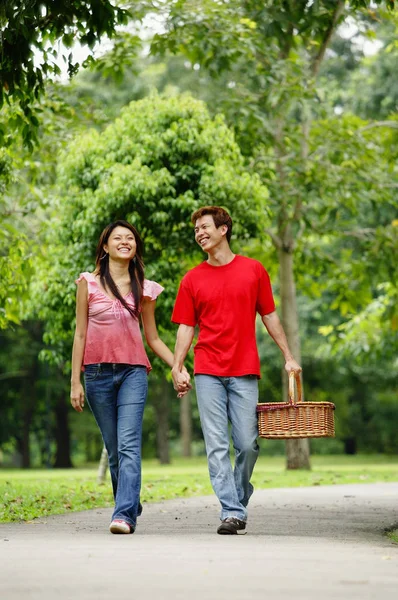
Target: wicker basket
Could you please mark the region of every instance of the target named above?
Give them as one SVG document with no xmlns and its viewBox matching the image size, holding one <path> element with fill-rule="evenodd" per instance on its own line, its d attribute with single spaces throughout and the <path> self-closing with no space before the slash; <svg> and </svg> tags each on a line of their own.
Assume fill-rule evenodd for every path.
<svg viewBox="0 0 398 600">
<path fill-rule="evenodd" d="M 301 438 L 334 437 L 334 413 L 335 405 L 330 402 L 302 402 L 302 396 L 300 375 L 295 375 L 292 371 L 289 375 L 289 402 L 283 403 L 261 403 L 257 405 L 259 437 L 273 439 L 292 439 Z M 297 391 L 297 400 L 295 396 L 295 380 Z"/>
</svg>

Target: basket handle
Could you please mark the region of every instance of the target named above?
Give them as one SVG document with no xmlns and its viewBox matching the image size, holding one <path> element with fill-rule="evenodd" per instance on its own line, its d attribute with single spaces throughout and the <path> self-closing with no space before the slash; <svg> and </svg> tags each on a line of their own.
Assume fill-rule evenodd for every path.
<svg viewBox="0 0 398 600">
<path fill-rule="evenodd" d="M 293 405 L 297 403 L 302 402 L 302 390 L 300 374 L 294 371 L 290 371 L 289 376 L 289 403 Z M 295 395 L 295 387 L 294 383 L 296 383 L 297 397 L 296 399 Z"/>
</svg>

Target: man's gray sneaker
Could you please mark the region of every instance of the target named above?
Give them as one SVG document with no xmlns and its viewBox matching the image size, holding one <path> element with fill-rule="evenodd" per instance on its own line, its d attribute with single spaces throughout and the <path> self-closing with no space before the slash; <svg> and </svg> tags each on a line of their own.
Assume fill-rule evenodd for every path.
<svg viewBox="0 0 398 600">
<path fill-rule="evenodd" d="M 225 535 L 246 534 L 246 522 L 239 519 L 235 517 L 227 517 L 226 519 L 222 520 L 221 524 L 218 528 L 217 531 L 218 534 Z"/>
</svg>

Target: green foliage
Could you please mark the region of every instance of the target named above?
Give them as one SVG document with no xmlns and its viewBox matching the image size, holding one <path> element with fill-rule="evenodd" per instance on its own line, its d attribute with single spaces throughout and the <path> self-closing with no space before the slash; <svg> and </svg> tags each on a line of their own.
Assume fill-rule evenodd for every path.
<svg viewBox="0 0 398 600">
<path fill-rule="evenodd" d="M 261 136 L 267 139 L 274 136 L 270 122 L 280 116 L 286 117 L 289 112 L 294 119 L 301 114 L 305 99 L 315 99 L 317 105 L 320 99 L 314 88 L 314 80 L 325 56 L 325 52 L 337 28 L 347 17 L 370 12 L 374 13 L 374 3 L 367 1 L 344 2 L 333 0 L 288 3 L 283 0 L 262 2 L 234 0 L 230 2 L 220 2 L 209 0 L 193 3 L 188 0 L 168 2 L 167 25 L 166 32 L 154 36 L 151 47 L 152 54 L 165 56 L 167 52 L 185 55 L 192 64 L 203 68 L 212 78 L 219 79 L 222 75 L 227 77 L 226 83 L 230 92 L 223 108 L 230 114 L 234 113 L 234 124 L 247 144 L 252 145 L 254 138 Z M 376 5 L 387 5 L 379 0 Z M 394 3 L 387 3 L 392 9 Z"/>
<path fill-rule="evenodd" d="M 340 88 L 333 79 L 345 60 L 353 73 L 360 63 L 361 53 L 355 50 L 355 38 L 344 42 L 337 27 L 349 17 L 359 22 L 358 35 L 371 39 L 380 21 L 390 33 L 395 16 L 385 11 L 394 9 L 394 3 L 344 2 L 327 1 L 308 3 L 264 2 L 203 2 L 194 4 L 183 0 L 171 4 L 167 32 L 155 36 L 152 48 L 153 53 L 181 53 L 229 91 L 229 95 L 215 93 L 213 105 L 223 109 L 252 168 L 257 172 L 270 191 L 269 213 L 273 224 L 263 232 L 271 236 L 277 252 L 295 252 L 295 277 L 301 292 L 313 298 L 322 296 L 346 321 L 379 297 L 379 286 L 396 281 L 396 235 L 392 224 L 396 216 L 395 189 L 397 185 L 395 116 L 391 118 L 385 130 L 346 112 L 341 118 L 332 109 L 337 103 L 336 94 L 344 95 L 348 76 L 340 76 Z M 383 348 L 389 346 L 390 336 L 385 336 Z M 391 40 L 388 51 L 393 54 L 395 46 Z M 363 78 L 363 69 L 358 69 L 358 77 Z"/>
<path fill-rule="evenodd" d="M 395 75 L 395 68 L 398 58 L 398 43 L 397 39 L 398 27 L 398 20 L 393 35 L 389 43 L 385 43 L 384 48 L 378 53 L 377 57 L 372 57 L 363 62 L 360 76 L 358 71 L 355 75 L 352 82 L 355 87 L 355 94 L 352 98 L 351 103 L 358 114 L 362 114 L 367 118 L 386 119 L 392 114 L 396 113 L 398 104 L 398 86 Z"/>
<path fill-rule="evenodd" d="M 38 466 L 56 464 L 68 467 L 66 458 L 62 464 L 62 452 L 66 446 L 66 419 L 61 420 L 66 411 L 65 399 L 69 390 L 68 383 L 58 370 L 39 360 L 39 354 L 43 347 L 43 328 L 41 322 L 24 320 L 19 326 L 0 332 L 0 395 L 2 399 L 0 427 L 0 449 L 7 449 L 23 467 Z M 82 436 L 82 443 L 88 439 Z"/>
<path fill-rule="evenodd" d="M 265 233 L 284 240 L 295 253 L 295 275 L 298 287 L 307 397 L 334 400 L 338 406 L 337 439 L 313 443 L 313 448 L 338 452 L 353 437 L 361 448 L 395 451 L 396 393 L 392 380 L 396 367 L 396 268 L 397 234 L 395 205 L 397 142 L 395 107 L 395 24 L 386 11 L 364 2 L 345 3 L 346 12 L 338 17 L 342 23 L 347 15 L 359 28 L 351 40 L 343 37 L 336 28 L 315 82 L 314 71 L 338 2 L 295 3 L 275 2 L 207 2 L 158 3 L 161 10 L 171 10 L 164 36 L 156 36 L 151 50 L 164 53 L 162 61 L 150 57 L 134 60 L 140 42 L 134 34 L 116 33 L 113 50 L 96 61 L 97 72 L 81 73 L 67 86 L 46 86 L 46 94 L 29 107 L 40 122 L 40 149 L 28 154 L 16 141 L 15 130 L 35 133 L 37 126 L 15 94 L 1 111 L 3 142 L 9 149 L 0 154 L 2 249 L 0 260 L 0 321 L 4 327 L 22 315 L 40 315 L 47 323 L 46 348 L 41 355 L 67 369 L 72 337 L 75 287 L 73 281 L 81 270 L 92 270 L 96 237 L 109 219 L 128 216 L 141 228 L 146 242 L 147 277 L 159 280 L 167 289 L 159 298 L 157 312 L 161 336 L 172 348 L 175 331 L 169 320 L 179 276 L 203 257 L 193 242 L 189 214 L 199 204 L 215 201 L 231 209 L 237 226 L 232 248 L 262 260 L 270 272 L 278 299 L 278 248 Z M 153 86 L 170 96 L 186 89 L 207 102 L 211 116 L 223 111 L 241 150 L 219 117 L 199 119 L 198 104 L 190 114 L 187 99 L 181 111 L 152 97 L 139 104 L 103 135 L 101 129 L 119 116 L 120 108 L 132 100 L 146 97 Z M 271 399 L 280 400 L 279 353 L 262 330 L 259 336 L 263 375 L 260 392 Z M 73 415 L 74 456 L 97 456 L 98 446 L 89 416 Z M 10 380 L 4 393 L 4 431 L 11 434 L 23 424 L 18 419 L 23 382 Z M 2 360 L 24 365 L 24 344 L 37 351 L 19 330 L 7 333 L 7 340 L 13 339 L 13 353 L 5 340 Z M 145 419 L 145 452 L 150 456 L 155 444 L 155 415 L 150 404 Z M 360 39 L 381 39 L 384 49 L 373 57 L 364 60 Z M 37 436 L 45 413 L 40 390 L 32 428 Z M 25 303 L 32 254 L 37 256 L 34 286 Z M 178 438 L 178 402 L 171 409 L 171 440 Z M 58 190 L 53 188 L 58 154 L 76 136 L 58 166 Z M 142 16 L 153 4 L 131 2 L 131 11 Z M 384 127 L 355 117 L 350 110 L 364 118 L 387 119 Z M 154 380 L 164 367 L 150 355 L 155 371 Z M 246 174 L 255 171 L 269 191 L 269 198 L 257 179 Z M 335 106 L 345 110 L 342 118 L 333 112 Z M 156 380 L 151 383 L 153 394 L 157 394 Z"/>
<path fill-rule="evenodd" d="M 387 532 L 387 535 L 388 537 L 393 543 L 398 544 L 398 529 L 394 529 L 392 530 Z"/>
<path fill-rule="evenodd" d="M 352 316 L 339 325 L 321 327 L 320 332 L 326 336 L 332 347 L 332 355 L 351 357 L 362 364 L 372 363 L 377 364 L 382 362 L 386 365 L 391 364 L 396 372 L 396 358 L 398 350 L 398 289 L 389 283 L 380 284 L 378 288 L 378 296 L 374 299 L 360 312 Z"/>
<path fill-rule="evenodd" d="M 13 179 L 12 163 L 10 155 L 4 148 L 0 148 L 0 329 L 4 328 L 11 322 L 18 323 L 20 318 L 21 301 L 27 292 L 28 282 L 28 277 L 30 270 L 30 250 L 27 238 L 17 225 L 18 221 L 15 217 L 15 208 L 6 195 L 7 190 L 11 184 Z"/>
<path fill-rule="evenodd" d="M 21 300 L 27 296 L 28 290 L 29 277 L 31 270 L 31 261 L 29 245 L 25 236 L 21 235 L 17 228 L 3 221 L 0 237 L 1 250 L 0 255 L 0 329 L 4 328 L 12 322 L 19 323 L 21 316 Z"/>
<path fill-rule="evenodd" d="M 30 305 L 28 290 L 34 257 L 44 251 L 40 236 L 41 223 L 46 219 L 46 207 L 56 175 L 57 154 L 85 123 L 81 118 L 84 114 L 83 109 L 79 114 L 71 107 L 67 105 L 61 96 L 62 88 L 57 86 L 47 87 L 47 94 L 40 107 L 42 128 L 39 133 L 40 147 L 31 152 L 23 146 L 19 137 L 14 135 L 13 130 L 8 130 L 5 141 L 6 148 L 0 149 L 0 241 L 1 245 L 0 258 L 0 328 L 5 327 L 11 322 L 17 323 L 22 318 L 29 318 Z M 2 114 L 5 118 L 14 111 L 9 107 L 5 107 Z"/>
<path fill-rule="evenodd" d="M 6 149 L 1 148 L 0 151 L 0 194 L 3 195 L 9 183 L 10 183 L 12 170 L 11 165 L 11 159 L 9 155 L 5 150 Z"/>
<path fill-rule="evenodd" d="M 61 42 L 66 49 L 70 49 L 76 41 L 91 48 L 104 36 L 112 37 L 117 26 L 127 23 L 130 13 L 108 0 L 60 0 L 55 3 L 50 0 L 24 0 L 18 3 L 12 2 L 2 3 L 0 11 L 1 42 L 0 63 L 0 109 L 4 101 L 18 103 L 20 108 L 6 125 L 11 128 L 15 127 L 19 129 L 26 145 L 33 147 L 33 143 L 37 142 L 36 132 L 39 123 L 36 111 L 32 110 L 32 106 L 44 91 L 46 78 L 60 74 L 60 69 L 56 62 L 58 57 L 57 42 Z M 77 72 L 80 66 L 73 58 L 73 50 L 67 55 L 63 56 L 70 76 Z M 34 58 L 35 51 L 41 55 L 41 63 L 36 64 Z"/>
<path fill-rule="evenodd" d="M 95 71 L 100 72 L 101 77 L 114 80 L 118 83 L 122 81 L 127 70 L 134 70 L 138 55 L 142 47 L 142 41 L 139 36 L 128 32 L 119 32 L 114 35 L 113 45 L 111 50 L 95 60 L 91 56 L 86 62 L 85 67 L 90 66 Z"/>
<path fill-rule="evenodd" d="M 60 160 L 58 180 L 59 197 L 52 206 L 54 212 L 48 232 L 48 255 L 36 277 L 33 294 L 38 313 L 47 323 L 45 340 L 57 348 L 59 357 L 68 357 L 72 336 L 71 327 L 74 303 L 74 281 L 80 271 L 92 270 L 94 252 L 99 235 L 106 224 L 119 218 L 130 220 L 142 234 L 145 246 L 146 276 L 161 282 L 166 289 L 159 301 L 158 319 L 161 327 L 169 328 L 170 316 L 179 279 L 192 262 L 192 256 L 201 257 L 194 243 L 190 216 L 198 206 L 210 203 L 224 205 L 235 215 L 235 235 L 241 239 L 255 234 L 268 196 L 267 190 L 256 175 L 249 175 L 244 167 L 244 161 L 232 134 L 221 115 L 211 119 L 204 105 L 190 96 L 167 98 L 154 95 L 124 109 L 116 121 L 101 133 L 93 130 L 75 140 Z"/>
<path fill-rule="evenodd" d="M 397 44 L 398 16 L 397 11 L 390 12 L 384 11 L 375 12 L 371 11 L 362 14 L 352 24 L 350 37 L 341 37 L 338 30 L 331 46 L 331 55 L 325 62 L 321 70 L 322 79 L 328 91 L 328 95 L 332 102 L 340 110 L 351 111 L 365 119 L 385 119 L 396 112 L 397 107 L 398 89 L 395 74 L 395 65 L 397 61 Z M 374 49 L 370 56 L 365 56 L 364 51 L 368 42 L 372 42 Z"/>
<path fill-rule="evenodd" d="M 0 392 L 2 400 L 2 415 L 0 427 L 0 445 L 15 439 L 20 448 L 23 442 L 25 416 L 28 416 L 29 423 L 32 432 L 38 430 L 43 425 L 40 421 L 43 404 L 38 398 L 44 369 L 38 365 L 38 356 L 41 345 L 42 332 L 38 324 L 26 323 L 23 326 L 10 330 L 0 332 L 1 351 L 0 356 Z"/>
<path fill-rule="evenodd" d="M 394 358 L 397 348 L 396 338 L 397 306 L 396 302 L 398 273 L 395 257 L 398 250 L 398 240 L 396 223 L 395 188 L 398 184 L 396 166 L 397 132 L 394 128 L 395 120 L 390 121 L 392 127 L 377 128 L 347 114 L 333 124 L 332 120 L 315 123 L 313 129 L 314 136 L 312 174 L 308 176 L 308 200 L 304 216 L 306 224 L 311 228 L 308 235 L 302 234 L 303 245 L 298 242 L 299 260 L 297 272 L 301 288 L 309 297 L 324 296 L 326 313 L 328 304 L 333 311 L 338 311 L 341 316 L 336 322 L 326 319 L 320 330 L 334 346 L 333 355 L 351 359 L 357 364 L 377 364 L 381 360 L 395 371 Z M 313 214 L 311 205 L 317 208 Z"/>
</svg>

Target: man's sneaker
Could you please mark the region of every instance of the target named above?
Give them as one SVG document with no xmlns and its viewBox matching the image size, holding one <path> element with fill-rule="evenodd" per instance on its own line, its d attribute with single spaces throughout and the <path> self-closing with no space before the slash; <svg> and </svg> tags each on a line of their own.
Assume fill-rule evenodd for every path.
<svg viewBox="0 0 398 600">
<path fill-rule="evenodd" d="M 223 535 L 246 534 L 246 522 L 239 519 L 235 517 L 228 517 L 222 521 L 221 525 L 217 528 L 217 533 Z"/>
<path fill-rule="evenodd" d="M 109 528 L 111 533 L 118 534 L 127 534 L 134 533 L 134 529 L 130 524 L 123 520 L 118 519 L 114 519 L 111 523 Z"/>
</svg>

